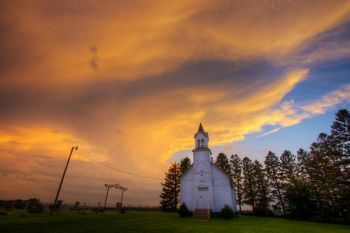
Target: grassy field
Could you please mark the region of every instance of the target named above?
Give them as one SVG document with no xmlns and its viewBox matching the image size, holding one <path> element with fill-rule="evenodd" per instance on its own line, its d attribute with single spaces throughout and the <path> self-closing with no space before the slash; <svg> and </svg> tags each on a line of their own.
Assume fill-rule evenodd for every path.
<svg viewBox="0 0 350 233">
<path fill-rule="evenodd" d="M 80 213 L 72 213 L 66 212 L 52 217 L 47 214 L 30 214 L 12 213 L 6 216 L 0 216 L 0 233 L 12 233 L 16 232 L 25 233 L 29 232 L 36 233 L 44 233 L 48 232 L 57 233 L 61 232 L 68 233 L 92 232 L 97 233 L 108 233 L 119 232 L 123 233 L 144 232 L 154 233 L 159 232 L 165 233 L 180 232 L 192 232 L 190 233 L 204 232 L 259 233 L 269 232 L 294 233 L 322 233 L 350 233 L 350 226 L 333 224 L 326 224 L 289 220 L 278 218 L 270 218 L 247 216 L 239 216 L 232 220 L 227 220 L 215 218 L 209 221 L 195 221 L 188 218 L 183 219 L 179 218 L 177 214 L 172 213 L 137 211 L 131 211 L 124 214 L 119 214 L 112 212 L 107 212 L 104 214 L 97 214 L 90 212 L 84 214 Z"/>
</svg>

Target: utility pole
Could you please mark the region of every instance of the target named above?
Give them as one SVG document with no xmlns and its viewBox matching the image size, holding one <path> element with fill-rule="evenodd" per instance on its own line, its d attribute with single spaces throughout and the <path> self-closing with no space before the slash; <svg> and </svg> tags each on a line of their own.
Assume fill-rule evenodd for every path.
<svg viewBox="0 0 350 233">
<path fill-rule="evenodd" d="M 121 202 L 121 206 L 120 207 L 122 208 L 123 197 L 124 193 L 127 189 L 126 187 L 121 186 L 118 184 L 116 184 L 116 188 L 118 188 L 122 190 L 121 200 L 120 204 Z"/>
<path fill-rule="evenodd" d="M 73 150 L 78 150 L 78 146 L 72 147 L 66 164 L 66 165 L 61 179 L 57 193 L 55 199 L 53 206 L 51 210 L 51 215 L 53 215 L 53 213 L 56 209 L 56 206 L 57 202 L 60 192 L 63 182 L 68 166 L 71 158 L 71 156 L 73 152 Z"/>
<path fill-rule="evenodd" d="M 109 190 L 109 189 L 114 187 L 116 185 L 112 184 L 105 184 L 105 188 L 107 188 L 107 189 L 104 205 L 104 209 L 102 210 L 105 210 L 108 196 Z"/>
<path fill-rule="evenodd" d="M 120 201 L 121 205 L 122 208 L 122 204 L 124 192 L 125 190 L 126 192 L 127 188 L 122 186 L 117 183 L 115 184 L 105 184 L 105 188 L 107 188 L 106 196 L 105 198 L 104 209 L 105 211 L 108 195 L 110 187 L 111 188 L 121 189 L 122 190 L 121 203 Z"/>
</svg>

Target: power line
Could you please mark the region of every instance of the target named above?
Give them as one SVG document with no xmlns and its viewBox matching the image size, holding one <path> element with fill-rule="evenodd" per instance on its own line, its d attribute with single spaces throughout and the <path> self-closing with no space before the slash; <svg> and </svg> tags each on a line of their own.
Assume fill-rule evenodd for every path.
<svg viewBox="0 0 350 233">
<path fill-rule="evenodd" d="M 134 173 L 133 173 L 119 169 L 106 165 L 105 164 L 98 161 L 92 159 L 84 155 L 82 155 L 79 151 L 78 155 L 82 157 L 97 164 L 98 165 L 105 167 L 118 172 L 121 173 L 128 174 L 126 175 L 138 177 L 146 179 L 160 180 L 164 180 L 161 178 L 159 178 L 147 176 L 141 175 Z"/>
</svg>

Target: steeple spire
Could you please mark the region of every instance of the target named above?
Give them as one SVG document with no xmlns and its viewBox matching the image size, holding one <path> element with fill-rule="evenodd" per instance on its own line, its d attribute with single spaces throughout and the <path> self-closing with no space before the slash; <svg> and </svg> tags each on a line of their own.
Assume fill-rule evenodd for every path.
<svg viewBox="0 0 350 233">
<path fill-rule="evenodd" d="M 200 133 L 201 133 L 207 137 L 208 138 L 209 137 L 207 131 L 206 133 L 204 129 L 202 124 L 201 122 L 197 131 L 197 133 L 195 133 L 194 137 L 195 137 Z"/>
<path fill-rule="evenodd" d="M 193 151 L 193 152 L 204 151 L 209 151 L 208 155 L 212 154 L 211 153 L 210 149 L 208 148 L 209 136 L 207 132 L 205 132 L 204 128 L 202 124 L 203 123 L 200 123 L 197 131 L 194 136 L 195 141 L 194 139 L 195 148 Z"/>
<path fill-rule="evenodd" d="M 203 128 L 202 123 L 200 123 L 197 133 L 202 132 L 204 135 L 205 133 L 205 132 Z"/>
</svg>

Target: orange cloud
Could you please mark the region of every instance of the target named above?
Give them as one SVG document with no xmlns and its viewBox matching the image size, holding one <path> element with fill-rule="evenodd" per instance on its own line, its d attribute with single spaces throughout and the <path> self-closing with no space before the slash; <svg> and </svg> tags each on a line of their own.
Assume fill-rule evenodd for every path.
<svg viewBox="0 0 350 233">
<path fill-rule="evenodd" d="M 103 196 L 103 183 L 108 182 L 120 182 L 127 185 L 130 201 L 140 200 L 157 202 L 161 180 L 135 177 L 104 167 L 104 165 L 155 178 L 162 178 L 167 167 L 167 157 L 179 150 L 192 148 L 192 136 L 201 120 L 210 132 L 210 144 L 216 145 L 241 139 L 247 134 L 260 131 L 264 125 L 286 127 L 319 113 L 348 98 L 344 91 L 335 92 L 311 105 L 297 106 L 292 102 L 281 103 L 284 96 L 307 77 L 310 64 L 315 61 L 340 56 L 347 57 L 350 53 L 341 43 L 318 41 L 320 35 L 346 22 L 350 6 L 350 1 L 323 2 L 315 1 L 302 2 L 238 1 L 108 1 L 103 2 L 90 0 L 81 2 L 43 1 L 19 1 L 3 3 L 0 25 L 2 35 L 0 67 L 0 122 L 1 177 L 0 193 L 8 198 L 12 196 L 25 197 L 40 195 L 47 201 L 51 200 L 70 146 L 78 144 L 80 148 L 74 156 L 63 197 L 71 202 L 81 198 L 81 190 L 90 190 L 85 199 L 95 203 Z M 308 53 L 304 51 L 315 43 L 320 43 L 319 48 Z M 29 190 L 28 194 L 19 193 L 16 189 L 17 184 Z"/>
<path fill-rule="evenodd" d="M 7 51 L 31 56 L 31 66 L 22 67 L 28 71 L 26 79 L 21 79 L 21 83 L 27 85 L 35 80 L 38 85 L 49 85 L 53 83 L 63 83 L 67 85 L 104 78 L 112 79 L 137 79 L 151 75 L 158 75 L 178 67 L 185 62 L 197 60 L 220 59 L 234 61 L 254 56 L 263 57 L 278 58 L 282 55 L 287 55 L 310 38 L 340 22 L 350 10 L 349 1 L 325 2 L 312 1 L 287 3 L 263 1 L 259 3 L 222 1 L 223 2 L 184 1 L 170 2 L 166 1 L 152 2 L 137 1 L 133 3 L 119 2 L 106 2 L 102 4 L 92 1 L 70 3 L 38 1 L 21 1 L 17 4 L 8 4 L 4 21 L 14 29 L 6 34 L 11 43 L 3 45 Z M 5 82 L 18 82 L 18 69 L 14 69 L 10 79 Z M 22 59 L 14 57 L 20 62 L 16 67 L 24 65 Z M 90 52 L 92 47 L 97 48 L 96 53 Z M 90 67 L 93 61 L 97 70 Z M 21 42 L 23 37 L 26 41 L 26 45 Z"/>
<path fill-rule="evenodd" d="M 295 104 L 294 101 L 290 101 L 281 103 L 279 107 L 271 111 L 270 116 L 274 116 L 273 118 L 268 120 L 266 124 L 277 126 L 277 127 L 268 132 L 266 132 L 260 136 L 265 136 L 277 132 L 282 128 L 287 127 L 298 124 L 300 122 L 305 119 L 311 118 L 316 115 L 324 114 L 328 110 L 333 107 L 343 102 L 350 102 L 350 84 L 329 93 L 325 95 L 319 99 L 306 104 L 300 105 Z"/>
</svg>

